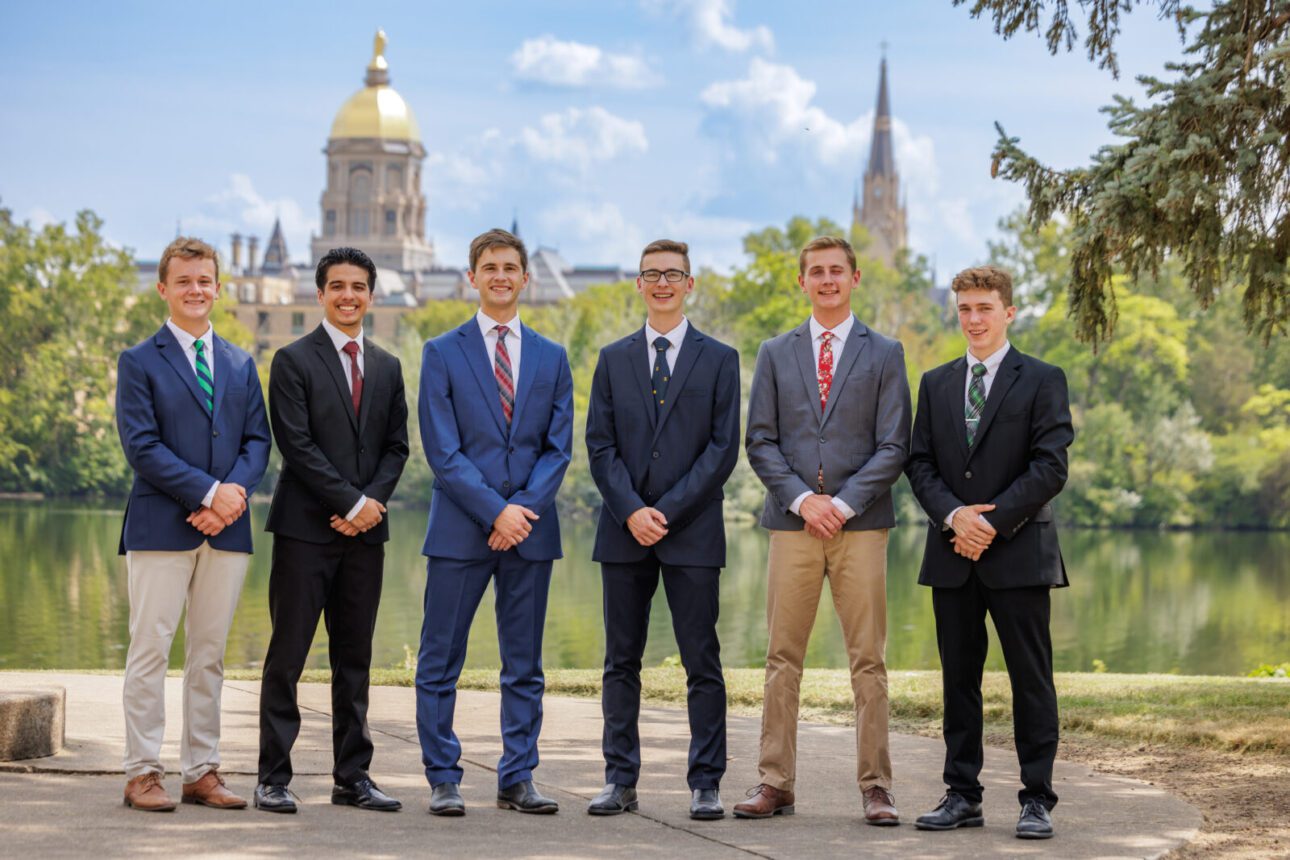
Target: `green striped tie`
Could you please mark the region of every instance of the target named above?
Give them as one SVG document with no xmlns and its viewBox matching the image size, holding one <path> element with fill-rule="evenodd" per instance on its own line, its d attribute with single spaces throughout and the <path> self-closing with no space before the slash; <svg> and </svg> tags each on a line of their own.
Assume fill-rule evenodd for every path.
<svg viewBox="0 0 1290 860">
<path fill-rule="evenodd" d="M 205 345 L 203 341 L 199 339 L 194 342 L 194 348 L 196 352 L 196 375 L 198 386 L 203 391 L 205 405 L 209 414 L 213 414 L 213 378 L 204 354 Z"/>
<path fill-rule="evenodd" d="M 986 396 L 983 378 L 987 371 L 986 366 L 982 363 L 973 364 L 971 369 L 972 377 L 968 390 L 968 401 L 965 415 L 967 439 L 969 447 L 973 444 L 980 420 L 986 401 Z"/>
</svg>

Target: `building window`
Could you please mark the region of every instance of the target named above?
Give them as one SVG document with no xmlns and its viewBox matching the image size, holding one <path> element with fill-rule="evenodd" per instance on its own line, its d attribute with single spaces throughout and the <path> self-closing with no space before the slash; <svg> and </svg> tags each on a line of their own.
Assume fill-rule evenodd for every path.
<svg viewBox="0 0 1290 860">
<path fill-rule="evenodd" d="M 335 236 L 337 223 L 336 214 L 336 210 L 328 209 L 325 214 L 324 236 L 329 237 Z"/>
<path fill-rule="evenodd" d="M 302 312 L 292 312 L 292 335 L 300 335 L 304 333 L 305 325 L 305 314 Z"/>
<path fill-rule="evenodd" d="M 370 231 L 370 213 L 368 209 L 364 208 L 351 208 L 350 213 L 350 228 L 349 232 L 351 236 L 364 237 L 368 235 Z"/>
<path fill-rule="evenodd" d="M 402 190 L 403 184 L 403 170 L 401 165 L 392 165 L 387 168 L 386 177 L 387 175 L 387 191 L 398 191 Z"/>
<path fill-rule="evenodd" d="M 264 334 L 269 333 L 270 325 L 268 312 L 260 311 L 257 315 L 257 333 Z"/>
<path fill-rule="evenodd" d="M 397 214 L 395 210 L 386 208 L 385 213 L 383 233 L 386 236 L 394 236 L 396 232 L 397 218 Z"/>
</svg>

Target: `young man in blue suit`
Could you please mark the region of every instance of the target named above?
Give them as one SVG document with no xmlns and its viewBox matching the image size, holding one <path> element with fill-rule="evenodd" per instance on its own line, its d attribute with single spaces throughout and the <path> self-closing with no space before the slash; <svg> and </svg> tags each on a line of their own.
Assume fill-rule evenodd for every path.
<svg viewBox="0 0 1290 860">
<path fill-rule="evenodd" d="M 661 575 L 687 680 L 687 699 L 691 737 L 687 780 L 692 793 L 690 817 L 697 820 L 724 818 L 718 787 L 726 768 L 726 697 L 717 632 L 720 569 L 725 563 L 722 489 L 736 464 L 738 455 L 740 386 L 738 352 L 692 327 L 684 315 L 684 298 L 693 290 L 687 244 L 661 239 L 643 249 L 637 286 L 649 313 L 644 328 L 602 349 L 594 375 L 586 433 L 591 472 L 603 498 L 593 558 L 601 563 L 606 644 L 602 701 L 606 786 L 587 808 L 591 815 L 614 815 L 637 808 L 636 786 L 640 768 L 639 716 L 641 659 L 646 645 L 650 605 Z"/>
<path fill-rule="evenodd" d="M 490 230 L 471 242 L 469 279 L 479 294 L 479 313 L 458 328 L 424 344 L 418 413 L 423 446 L 435 480 L 424 553 L 428 557 L 425 611 L 417 671 L 417 724 L 427 778 L 432 787 L 431 815 L 462 815 L 465 807 L 459 791 L 461 746 L 452 728 L 457 683 L 465 658 L 470 624 L 489 581 L 493 581 L 501 661 L 502 754 L 498 767 L 498 807 L 530 813 L 555 813 L 559 804 L 536 791 L 531 774 L 537 765 L 544 685 L 541 650 L 552 561 L 562 556 L 555 497 L 572 455 L 572 379 L 565 349 L 520 323 L 519 298 L 530 277 L 523 242 L 504 230 Z"/>
<path fill-rule="evenodd" d="M 196 239 L 180 237 L 166 248 L 160 260 L 158 291 L 169 308 L 169 317 L 156 334 L 121 354 L 118 364 L 117 425 L 125 455 L 135 474 L 125 514 L 119 550 L 127 559 L 130 606 L 130 641 L 124 678 L 126 804 L 136 809 L 171 812 L 176 806 L 160 782 L 164 772 L 160 759 L 165 717 L 164 686 L 170 646 L 186 604 L 183 727 L 181 742 L 182 801 L 222 808 L 244 808 L 247 802 L 228 791 L 219 772 L 220 702 L 225 644 L 253 547 L 247 505 L 267 466 L 271 438 L 258 376 L 252 357 L 215 334 L 209 318 L 221 288 L 215 249 Z"/>
</svg>

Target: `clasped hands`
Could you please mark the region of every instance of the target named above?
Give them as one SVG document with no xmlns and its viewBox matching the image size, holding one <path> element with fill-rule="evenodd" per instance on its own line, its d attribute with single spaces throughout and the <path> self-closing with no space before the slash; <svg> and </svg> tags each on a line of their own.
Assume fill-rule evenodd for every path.
<svg viewBox="0 0 1290 860">
<path fill-rule="evenodd" d="M 234 522 L 247 510 L 246 489 L 237 483 L 221 482 L 216 490 L 209 507 L 204 506 L 189 514 L 186 521 L 204 535 L 211 537 L 218 535 L 226 527 Z"/>
<path fill-rule="evenodd" d="M 805 529 L 812 536 L 822 540 L 832 538 L 845 524 L 848 518 L 833 503 L 832 496 L 825 494 L 812 494 L 804 499 L 799 507 L 798 512 L 805 522 Z"/>
<path fill-rule="evenodd" d="M 639 509 L 628 517 L 626 524 L 634 539 L 642 546 L 647 547 L 652 546 L 664 538 L 668 533 L 666 516 L 655 508 L 646 506 Z"/>
<path fill-rule="evenodd" d="M 980 514 L 996 509 L 994 504 L 976 504 L 963 506 L 956 511 L 951 520 L 951 526 L 956 535 L 952 540 L 955 553 L 974 561 L 978 560 L 998 533 Z"/>
<path fill-rule="evenodd" d="M 505 551 L 511 549 L 528 537 L 532 530 L 531 521 L 537 521 L 540 516 L 525 506 L 509 503 L 495 519 L 487 541 L 489 548 L 495 551 Z"/>
<path fill-rule="evenodd" d="M 334 530 L 345 536 L 352 537 L 370 530 L 381 522 L 386 511 L 386 507 L 378 501 L 369 497 L 352 519 L 346 519 L 338 515 L 332 515 L 330 525 Z"/>
</svg>

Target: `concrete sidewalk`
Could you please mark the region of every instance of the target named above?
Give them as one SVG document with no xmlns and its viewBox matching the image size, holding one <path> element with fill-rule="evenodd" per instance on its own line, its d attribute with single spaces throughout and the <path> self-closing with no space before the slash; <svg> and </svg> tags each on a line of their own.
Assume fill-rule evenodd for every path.
<svg viewBox="0 0 1290 860">
<path fill-rule="evenodd" d="M 1057 838 L 1043 843 L 1015 840 L 1017 767 L 1013 752 L 988 748 L 984 775 L 986 828 L 942 833 L 917 832 L 911 822 L 940 799 L 942 754 L 940 741 L 901 735 L 892 736 L 897 801 L 905 824 L 892 829 L 864 826 L 855 781 L 854 736 L 851 729 L 803 724 L 800 733 L 796 816 L 764 820 L 689 821 L 685 772 L 688 732 L 685 713 L 674 709 L 647 708 L 642 711 L 643 763 L 639 813 L 607 818 L 588 817 L 584 806 L 603 784 L 598 701 L 547 697 L 537 782 L 562 804 L 557 816 L 528 816 L 495 808 L 499 696 L 465 690 L 458 697 L 456 724 L 464 749 L 466 817 L 448 820 L 425 815 L 429 792 L 421 769 L 411 688 L 372 688 L 370 722 L 376 749 L 372 777 L 406 805 L 401 814 L 378 813 L 330 805 L 330 695 L 325 685 L 301 685 L 303 727 L 293 758 L 297 774 L 291 786 L 305 804 L 295 817 L 182 805 L 174 814 L 143 813 L 123 807 L 121 676 L 57 673 L 0 673 L 0 691 L 59 683 L 67 688 L 67 745 L 62 754 L 23 762 L 0 763 L 0 857 L 111 857 L 146 854 L 258 857 L 308 856 L 593 857 L 855 857 L 949 858 L 974 856 L 1153 857 L 1190 840 L 1201 824 L 1200 812 L 1175 797 L 1142 782 L 1095 774 L 1076 764 L 1058 761 L 1054 784 L 1062 799 L 1054 814 Z M 254 786 L 257 752 L 258 682 L 228 682 L 224 691 L 222 768 L 232 789 L 249 798 Z M 757 719 L 729 718 L 729 768 L 722 791 L 727 812 L 756 781 Z M 166 765 L 177 769 L 181 691 L 178 679 L 168 679 Z M 166 787 L 177 798 L 181 780 L 172 772 Z"/>
</svg>

